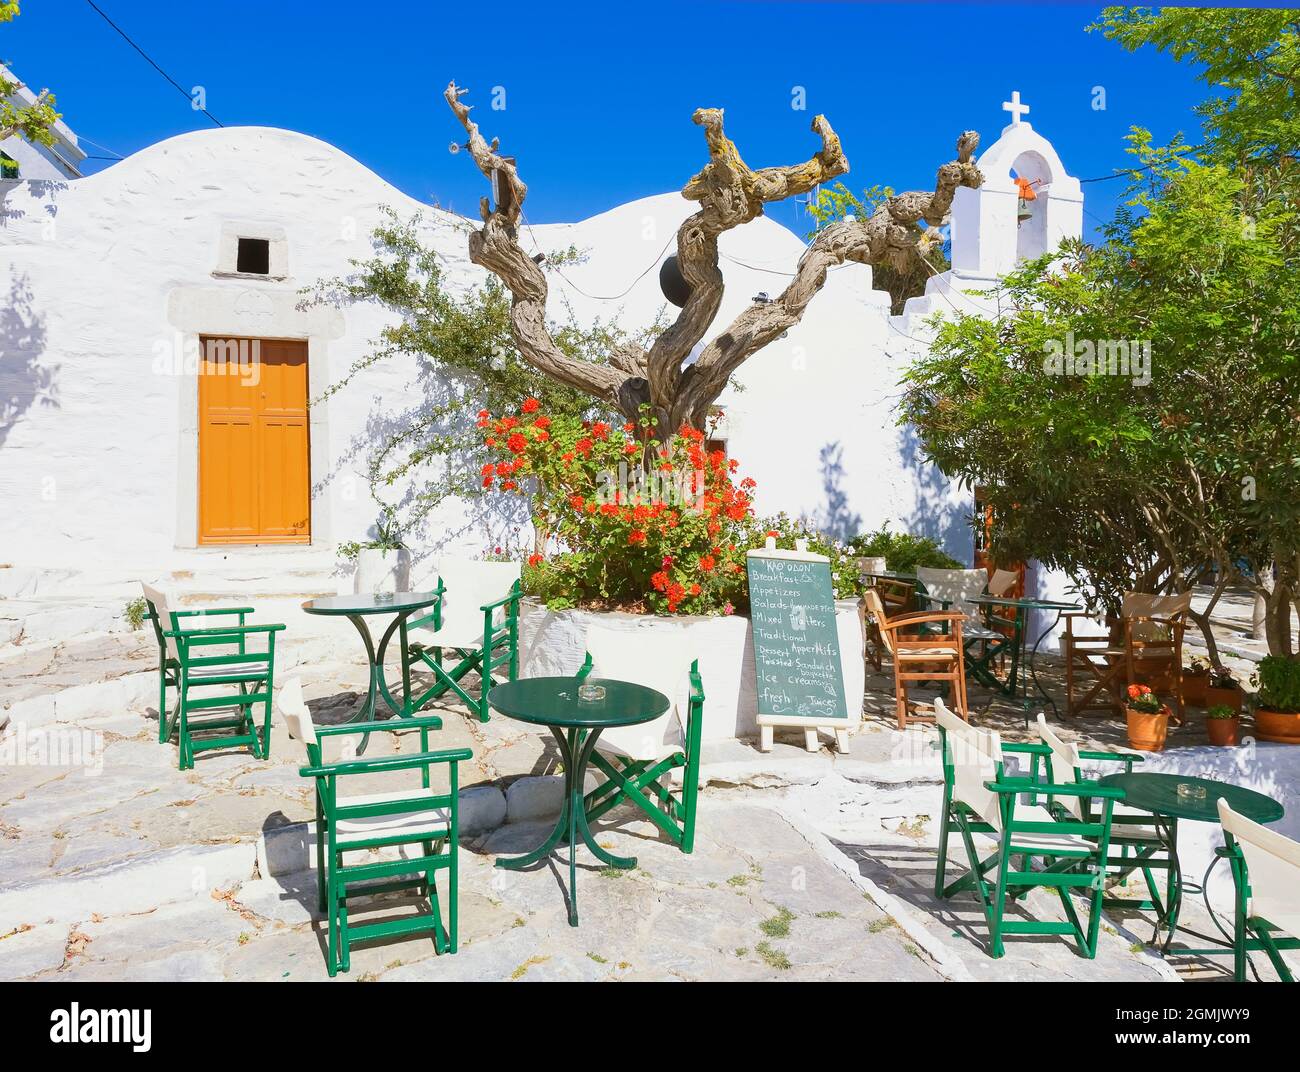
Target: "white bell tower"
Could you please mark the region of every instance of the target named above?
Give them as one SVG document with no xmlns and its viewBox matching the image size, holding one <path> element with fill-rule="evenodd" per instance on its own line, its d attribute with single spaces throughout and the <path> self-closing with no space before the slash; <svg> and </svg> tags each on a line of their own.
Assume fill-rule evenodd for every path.
<svg viewBox="0 0 1300 1072">
<path fill-rule="evenodd" d="M 1081 236 L 1083 225 L 1083 198 L 1079 180 L 1067 174 L 1056 150 L 1021 117 L 1030 111 L 1017 90 L 1001 108 L 1011 114 L 1011 122 L 1003 128 L 1000 138 L 977 159 L 986 181 L 978 190 L 958 189 L 953 203 L 951 233 L 952 273 L 969 280 L 994 280 L 1020 263 L 1054 249 L 1063 238 Z M 1023 204 L 1029 218 L 1021 220 L 1021 199 L 1015 177 L 1030 181 L 1036 198 Z"/>
</svg>

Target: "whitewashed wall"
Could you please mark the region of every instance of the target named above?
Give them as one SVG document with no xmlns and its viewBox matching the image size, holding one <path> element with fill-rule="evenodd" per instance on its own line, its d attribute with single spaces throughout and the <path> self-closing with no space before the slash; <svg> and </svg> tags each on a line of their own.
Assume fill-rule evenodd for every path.
<svg viewBox="0 0 1300 1072">
<path fill-rule="evenodd" d="M 384 319 L 375 309 L 300 310 L 297 291 L 369 252 L 368 233 L 385 203 L 404 216 L 424 209 L 428 237 L 448 260 L 452 282 L 464 287 L 482 276 L 467 260 L 457 218 L 414 202 L 342 152 L 305 135 L 264 128 L 230 128 L 187 134 L 162 142 L 97 175 L 63 184 L 18 182 L 0 190 L 0 471 L 0 558 L 23 564 L 128 570 L 145 561 L 159 566 L 196 542 L 197 387 L 192 368 L 174 372 L 167 356 L 204 333 L 308 339 L 312 392 L 321 390 L 363 355 Z M 969 558 L 968 499 L 916 459 L 912 438 L 894 425 L 893 406 L 911 342 L 905 319 L 888 317 L 885 296 L 871 291 L 868 269 L 852 266 L 836 270 L 801 324 L 742 368 L 743 392 L 726 395 L 731 451 L 759 482 L 758 509 L 809 515 L 843 536 L 891 521 L 941 538 L 958 557 Z M 576 224 L 539 226 L 524 233 L 542 251 L 576 246 L 589 252 L 588 263 L 567 267 L 552 289 L 553 313 L 562 316 L 566 299 L 578 315 L 647 324 L 664 305 L 656 272 L 677 224 L 694 208 L 675 193 L 638 201 Z M 313 545 L 327 556 L 338 542 L 363 537 L 375 513 L 364 483 L 364 454 L 388 421 L 420 401 L 415 368 L 400 362 L 377 366 L 312 414 Z M 804 246 L 800 238 L 764 217 L 721 239 L 728 290 L 717 326 L 727 323 L 761 291 L 779 293 Z M 268 281 L 214 276 L 231 229 L 282 233 L 287 243 L 287 279 Z M 431 521 L 426 538 L 471 554 L 491 545 L 497 536 L 463 504 L 450 503 Z M 446 157 L 445 167 L 469 167 L 465 158 Z M 250 553 L 230 547 L 229 560 Z"/>
</svg>

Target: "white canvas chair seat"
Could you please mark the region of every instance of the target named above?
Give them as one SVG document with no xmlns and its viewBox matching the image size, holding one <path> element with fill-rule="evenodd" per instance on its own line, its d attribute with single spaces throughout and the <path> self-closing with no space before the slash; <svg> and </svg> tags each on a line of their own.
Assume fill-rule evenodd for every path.
<svg viewBox="0 0 1300 1072">
<path fill-rule="evenodd" d="M 1005 635 L 994 630 L 988 628 L 982 624 L 977 624 L 973 623 L 963 625 L 963 639 L 998 640 L 1006 640 Z"/>
<path fill-rule="evenodd" d="M 265 663 L 249 663 L 247 664 L 226 664 L 210 666 L 201 666 L 191 669 L 188 675 L 190 681 L 210 681 L 217 683 L 246 678 L 267 677 L 267 668 Z"/>
<path fill-rule="evenodd" d="M 430 808 L 413 811 L 371 816 L 340 818 L 337 824 L 340 845 L 352 841 L 394 833 L 415 833 L 426 830 L 432 839 L 445 836 L 450 822 L 450 811 L 445 808 Z M 435 790 L 423 788 L 412 788 L 404 790 L 340 797 L 336 801 L 338 808 L 387 803 L 397 801 L 431 799 L 439 795 Z"/>
<path fill-rule="evenodd" d="M 685 739 L 683 712 L 690 685 L 689 679 L 691 660 L 684 630 L 665 628 L 657 622 L 650 628 L 640 627 L 640 623 L 620 630 L 594 621 L 587 630 L 586 646 L 592 662 L 591 677 L 629 681 L 655 690 L 667 696 L 670 702 L 666 713 L 652 722 L 603 730 L 596 742 L 596 750 L 636 760 L 659 760 L 681 750 Z"/>
<path fill-rule="evenodd" d="M 1083 838 L 1074 834 L 1030 833 L 1016 833 L 1013 837 L 1013 842 L 1017 846 L 1049 852 L 1053 849 L 1088 849 L 1092 846 Z M 1016 821 L 1057 822 L 1056 818 L 1041 804 L 1028 805 L 1018 804 L 1016 810 Z M 975 837 L 996 840 L 1002 836 L 999 832 L 976 832 Z"/>
</svg>

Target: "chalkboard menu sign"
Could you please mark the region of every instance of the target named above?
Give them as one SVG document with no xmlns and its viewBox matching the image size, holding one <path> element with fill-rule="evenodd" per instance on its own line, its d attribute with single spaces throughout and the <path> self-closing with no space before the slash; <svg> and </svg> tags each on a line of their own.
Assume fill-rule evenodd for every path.
<svg viewBox="0 0 1300 1072">
<path fill-rule="evenodd" d="M 836 610 L 829 562 L 825 557 L 802 551 L 782 551 L 769 548 L 747 553 L 753 648 L 757 681 L 757 709 L 759 726 L 845 726 L 849 721 L 837 631 Z"/>
</svg>

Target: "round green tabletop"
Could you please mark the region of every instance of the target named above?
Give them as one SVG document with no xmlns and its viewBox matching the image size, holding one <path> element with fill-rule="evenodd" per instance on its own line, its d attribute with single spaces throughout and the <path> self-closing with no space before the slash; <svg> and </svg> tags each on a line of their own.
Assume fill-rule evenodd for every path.
<svg viewBox="0 0 1300 1072">
<path fill-rule="evenodd" d="M 348 616 L 392 613 L 419 609 L 436 603 L 439 597 L 436 592 L 402 592 L 388 594 L 364 593 L 317 597 L 302 604 L 302 610 L 308 614 Z"/>
<path fill-rule="evenodd" d="M 1217 800 L 1223 799 L 1238 813 L 1255 822 L 1265 824 L 1278 821 L 1285 814 L 1283 805 L 1271 798 L 1254 790 L 1215 780 L 1175 774 L 1134 772 L 1103 777 L 1098 784 L 1124 789 L 1126 796 L 1125 801 L 1128 805 L 1154 813 L 1193 821 L 1218 822 Z M 1195 797 L 1179 793 L 1179 786 L 1191 786 L 1205 789 L 1205 795 Z"/>
<path fill-rule="evenodd" d="M 571 675 L 520 679 L 493 685 L 488 696 L 489 705 L 504 714 L 518 720 L 540 725 L 594 729 L 639 724 L 653 720 L 668 710 L 670 700 L 660 692 L 634 683 L 590 676 L 583 683 Z M 596 701 L 583 701 L 578 696 L 579 684 L 601 685 L 606 689 L 605 697 Z"/>
</svg>

